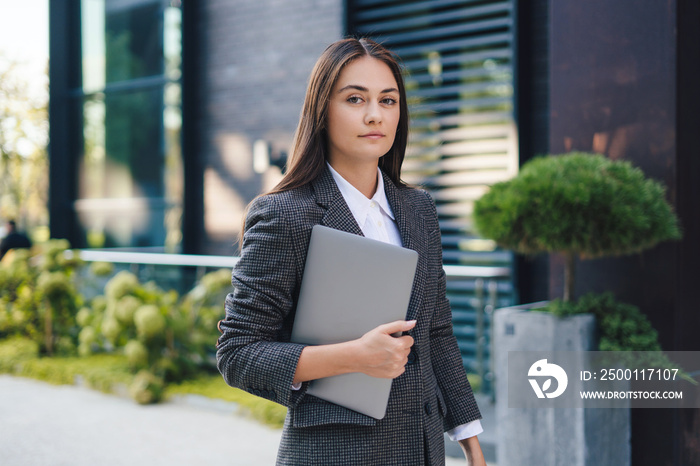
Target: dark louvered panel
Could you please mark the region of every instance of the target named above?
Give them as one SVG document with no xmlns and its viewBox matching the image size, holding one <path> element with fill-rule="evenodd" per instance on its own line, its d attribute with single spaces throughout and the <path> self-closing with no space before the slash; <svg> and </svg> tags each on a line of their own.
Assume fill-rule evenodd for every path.
<svg viewBox="0 0 700 466">
<path fill-rule="evenodd" d="M 474 263 L 474 251 L 488 250 L 492 245 L 477 238 L 472 226 L 473 202 L 485 192 L 488 185 L 510 178 L 516 173 L 518 164 L 517 139 L 513 121 L 513 48 L 514 0 L 439 0 L 425 1 L 356 0 L 349 3 L 349 17 L 354 33 L 375 38 L 399 54 L 406 69 L 406 83 L 412 119 L 411 139 L 404 168 L 404 181 L 429 188 L 436 201 L 444 238 L 460 237 L 460 241 L 444 241 L 445 263 Z M 499 263 L 499 255 L 493 254 L 494 265 Z"/>
<path fill-rule="evenodd" d="M 428 1 L 350 0 L 348 15 L 351 33 L 374 38 L 399 54 L 406 70 L 406 83 L 411 115 L 411 136 L 403 171 L 404 181 L 429 189 L 436 202 L 442 233 L 444 263 L 511 267 L 511 253 L 495 250 L 493 244 L 478 237 L 473 228 L 472 216 L 474 201 L 486 192 L 489 185 L 514 176 L 518 168 L 517 138 L 513 115 L 514 0 L 432 0 Z M 454 329 L 465 365 L 469 371 L 484 376 L 488 380 L 490 309 L 514 303 L 513 278 L 509 275 L 490 279 L 474 277 L 448 280 L 448 297 L 452 305 Z"/>
</svg>

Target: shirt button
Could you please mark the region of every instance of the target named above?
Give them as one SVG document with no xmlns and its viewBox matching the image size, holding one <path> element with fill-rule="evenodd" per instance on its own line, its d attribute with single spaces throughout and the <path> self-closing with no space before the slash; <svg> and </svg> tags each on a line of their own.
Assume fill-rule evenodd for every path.
<svg viewBox="0 0 700 466">
<path fill-rule="evenodd" d="M 373 201 L 370 203 L 370 207 L 375 208 L 376 208 L 377 204 Z"/>
<path fill-rule="evenodd" d="M 379 222 L 378 220 L 377 225 L 381 227 L 382 226 L 382 222 L 380 220 Z"/>
</svg>

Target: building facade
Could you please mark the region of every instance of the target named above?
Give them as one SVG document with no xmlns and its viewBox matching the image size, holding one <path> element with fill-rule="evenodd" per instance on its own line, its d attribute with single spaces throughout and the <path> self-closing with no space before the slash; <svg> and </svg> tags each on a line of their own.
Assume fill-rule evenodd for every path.
<svg viewBox="0 0 700 466">
<path fill-rule="evenodd" d="M 696 335 L 700 320 L 693 303 L 694 265 L 700 263 L 698 212 L 700 208 L 697 115 L 700 93 L 695 83 L 700 72 L 700 6 L 692 0 L 621 0 L 616 2 L 563 0 L 201 0 L 67 0 L 50 2 L 50 139 L 50 208 L 52 236 L 69 238 L 75 247 L 108 247 L 201 254 L 234 255 L 246 203 L 281 179 L 280 162 L 289 151 L 304 96 L 307 78 L 317 57 L 329 43 L 350 34 L 372 36 L 399 53 L 404 62 L 412 119 L 412 135 L 405 167 L 405 180 L 430 190 L 438 205 L 446 264 L 504 264 L 515 267 L 514 280 L 499 286 L 510 298 L 524 302 L 559 297 L 563 285 L 555 280 L 562 265 L 559 258 L 514 259 L 472 231 L 471 204 L 493 183 L 513 176 L 521 164 L 535 155 L 580 150 L 601 152 L 610 157 L 628 159 L 668 187 L 668 196 L 681 218 L 685 239 L 634 257 L 580 263 L 577 287 L 584 291 L 608 290 L 643 309 L 659 332 L 663 348 L 669 350 L 700 350 Z M 633 412 L 633 464 L 697 464 L 700 460 L 700 415 L 696 412 Z"/>
</svg>

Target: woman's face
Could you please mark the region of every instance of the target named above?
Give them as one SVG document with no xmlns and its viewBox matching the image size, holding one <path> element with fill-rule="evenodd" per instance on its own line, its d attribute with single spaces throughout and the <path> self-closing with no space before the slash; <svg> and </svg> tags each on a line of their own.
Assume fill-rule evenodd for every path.
<svg viewBox="0 0 700 466">
<path fill-rule="evenodd" d="M 393 144 L 400 116 L 399 96 L 398 85 L 389 67 L 381 61 L 368 56 L 364 56 L 353 61 L 344 67 L 332 91 L 328 107 L 327 126 L 329 161 L 332 165 L 362 164 L 373 163 L 375 167 L 380 157 L 387 153 Z"/>
</svg>

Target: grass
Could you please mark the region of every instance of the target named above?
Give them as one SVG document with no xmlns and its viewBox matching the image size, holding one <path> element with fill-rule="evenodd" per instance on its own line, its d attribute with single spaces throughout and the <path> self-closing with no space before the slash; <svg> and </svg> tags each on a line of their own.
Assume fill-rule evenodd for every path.
<svg viewBox="0 0 700 466">
<path fill-rule="evenodd" d="M 79 379 L 89 387 L 108 393 L 120 392 L 119 387 L 128 387 L 134 379 L 124 355 L 110 354 L 98 354 L 86 357 L 39 357 L 37 344 L 25 338 L 14 337 L 0 340 L 0 373 L 4 373 L 36 379 L 57 385 L 73 385 Z M 286 408 L 280 405 L 228 386 L 219 374 L 208 374 L 204 373 L 194 379 L 175 384 L 169 384 L 166 388 L 166 398 L 178 395 L 195 394 L 211 398 L 237 403 L 243 412 L 255 419 L 271 427 L 280 428 L 286 415 Z"/>
<path fill-rule="evenodd" d="M 228 386 L 219 374 L 203 374 L 194 379 L 175 384 L 168 385 L 166 392 L 166 398 L 177 395 L 194 394 L 201 395 L 209 398 L 222 400 L 236 403 L 241 407 L 243 412 L 255 419 L 271 427 L 282 428 L 287 410 L 283 406 L 265 399 L 252 395 L 244 391 Z"/>
<path fill-rule="evenodd" d="M 30 340 L 16 337 L 0 341 L 0 373 L 6 373 L 36 379 L 57 385 L 74 384 L 80 378 L 88 387 L 108 393 L 114 392 L 118 386 L 128 386 L 135 376 L 130 372 L 125 356 L 110 354 L 100 354 L 87 357 L 39 357 L 36 344 Z"/>
</svg>

